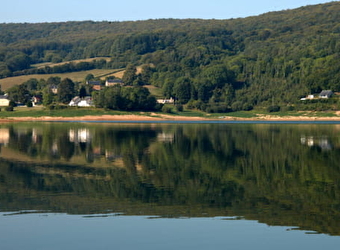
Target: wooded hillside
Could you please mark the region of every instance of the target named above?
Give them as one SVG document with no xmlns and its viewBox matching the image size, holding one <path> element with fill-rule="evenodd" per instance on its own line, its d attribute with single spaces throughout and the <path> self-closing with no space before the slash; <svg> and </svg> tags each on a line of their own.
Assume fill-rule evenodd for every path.
<svg viewBox="0 0 340 250">
<path fill-rule="evenodd" d="M 166 97 L 172 96 L 191 107 L 213 112 L 232 110 L 246 110 L 256 107 L 280 106 L 289 108 L 299 106 L 300 98 L 312 93 L 317 93 L 324 89 L 340 92 L 340 2 L 331 3 L 302 7 L 297 9 L 278 12 L 273 12 L 253 17 L 226 20 L 172 19 L 151 20 L 131 22 L 94 22 L 90 21 L 80 22 L 21 24 L 0 24 L 0 78 L 21 74 L 50 73 L 54 70 L 48 67 L 38 69 L 30 68 L 32 64 L 44 62 L 56 62 L 95 57 L 112 57 L 111 61 L 98 61 L 90 65 L 93 68 L 122 68 L 130 64 L 138 65 L 149 64 L 154 66 L 148 72 L 148 83 L 162 88 Z M 77 70 L 88 69 L 89 65 L 78 65 Z M 313 103 L 304 107 L 314 108 Z"/>
</svg>

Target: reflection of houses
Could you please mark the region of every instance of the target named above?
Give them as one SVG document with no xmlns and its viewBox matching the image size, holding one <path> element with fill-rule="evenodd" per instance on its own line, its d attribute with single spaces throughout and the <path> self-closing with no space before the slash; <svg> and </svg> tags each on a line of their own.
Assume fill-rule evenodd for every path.
<svg viewBox="0 0 340 250">
<path fill-rule="evenodd" d="M 7 145 L 9 143 L 9 139 L 10 135 L 9 134 L 9 129 L 7 128 L 0 128 L 0 144 L 3 145 Z"/>
<path fill-rule="evenodd" d="M 106 79 L 105 86 L 113 86 L 118 85 L 123 86 L 124 84 L 122 80 L 120 79 L 108 79 L 107 81 Z"/>
<path fill-rule="evenodd" d="M 39 129 L 33 128 L 32 131 L 32 142 L 37 143 L 42 134 L 41 131 L 37 130 Z"/>
<path fill-rule="evenodd" d="M 93 103 L 92 97 L 88 96 L 83 98 L 81 98 L 78 96 L 75 97 L 70 101 L 69 106 L 87 107 L 91 107 L 94 106 Z"/>
<path fill-rule="evenodd" d="M 58 145 L 56 141 L 54 141 L 52 145 L 51 151 L 53 155 L 57 155 L 59 151 Z"/>
<path fill-rule="evenodd" d="M 304 136 L 301 136 L 301 143 L 302 145 L 306 145 L 310 147 L 319 147 L 324 150 L 330 150 L 333 148 L 331 143 L 330 142 L 329 138 L 325 137 Z"/>
<path fill-rule="evenodd" d="M 91 135 L 89 129 L 83 128 L 79 129 L 70 129 L 69 132 L 69 138 L 70 142 L 78 143 L 81 142 L 83 143 L 90 142 L 91 138 Z"/>
<path fill-rule="evenodd" d="M 110 161 L 114 161 L 115 160 L 122 157 L 123 156 L 116 154 L 118 153 L 112 152 L 114 151 L 105 150 L 105 156 L 106 160 Z"/>
<path fill-rule="evenodd" d="M 166 133 L 162 132 L 164 133 L 159 133 L 157 136 L 157 140 L 161 142 L 173 142 L 174 138 L 174 134 L 172 133 Z"/>
</svg>

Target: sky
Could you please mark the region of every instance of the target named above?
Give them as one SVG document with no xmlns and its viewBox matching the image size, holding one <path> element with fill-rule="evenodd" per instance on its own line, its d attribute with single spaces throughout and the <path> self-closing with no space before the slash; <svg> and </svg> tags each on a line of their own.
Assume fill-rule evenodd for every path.
<svg viewBox="0 0 340 250">
<path fill-rule="evenodd" d="M 229 0 L 173 0 L 169 1 L 153 0 L 51 0 L 0 0 L 0 23 L 21 23 L 26 22 L 30 23 L 49 22 L 80 21 L 88 20 L 99 21 L 129 21 L 153 19 L 168 18 L 175 18 L 226 19 L 252 16 L 261 14 L 272 11 L 277 11 L 297 8 L 303 6 L 329 2 L 332 0 Z"/>
</svg>

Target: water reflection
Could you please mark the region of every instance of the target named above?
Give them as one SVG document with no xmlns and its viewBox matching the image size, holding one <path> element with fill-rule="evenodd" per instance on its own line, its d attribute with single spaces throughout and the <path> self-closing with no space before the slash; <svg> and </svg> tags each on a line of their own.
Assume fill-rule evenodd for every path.
<svg viewBox="0 0 340 250">
<path fill-rule="evenodd" d="M 212 124 L 163 125 L 151 124 L 138 125 L 114 124 L 90 125 L 82 124 L 14 124 L 0 127 L 0 211 L 19 211 L 23 210 L 63 212 L 80 214 L 117 213 L 167 217 L 241 216 L 247 219 L 256 220 L 272 225 L 283 225 L 335 235 L 340 235 L 340 144 L 339 129 L 337 125 L 296 125 Z"/>
</svg>

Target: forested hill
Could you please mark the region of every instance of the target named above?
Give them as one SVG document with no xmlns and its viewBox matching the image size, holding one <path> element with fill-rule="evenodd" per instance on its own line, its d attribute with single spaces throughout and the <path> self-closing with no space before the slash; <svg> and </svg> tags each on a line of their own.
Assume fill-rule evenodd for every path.
<svg viewBox="0 0 340 250">
<path fill-rule="evenodd" d="M 131 64 L 137 65 L 148 64 L 155 66 L 148 70 L 148 83 L 163 88 L 165 96 L 175 96 L 183 103 L 188 103 L 193 107 L 204 109 L 217 103 L 223 109 L 249 109 L 255 106 L 282 105 L 293 104 L 303 96 L 325 89 L 340 91 L 340 2 L 331 3 L 302 7 L 298 9 L 267 13 L 259 16 L 229 20 L 167 19 L 126 22 L 96 22 L 88 21 L 80 22 L 21 24 L 0 24 L 0 77 L 32 73 L 29 69 L 33 63 L 56 62 L 101 56 L 112 57 L 111 61 L 99 67 L 119 68 Z"/>
</svg>

